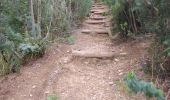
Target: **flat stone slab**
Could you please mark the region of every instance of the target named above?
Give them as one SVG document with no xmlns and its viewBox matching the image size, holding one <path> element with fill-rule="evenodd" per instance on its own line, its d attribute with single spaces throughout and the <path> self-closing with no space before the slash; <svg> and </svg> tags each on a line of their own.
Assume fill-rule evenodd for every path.
<svg viewBox="0 0 170 100">
<path fill-rule="evenodd" d="M 101 17 L 97 16 L 91 16 L 90 19 L 95 20 L 101 20 L 106 19 L 106 17 L 100 16 Z"/>
<path fill-rule="evenodd" d="M 88 29 L 84 29 L 83 31 L 82 29 L 82 33 L 88 34 L 92 33 L 103 34 L 108 34 L 108 30 L 104 29 L 96 29 L 92 30 Z"/>
<path fill-rule="evenodd" d="M 104 3 L 96 3 L 96 5 L 104 5 Z"/>
<path fill-rule="evenodd" d="M 89 11 L 92 13 L 97 12 L 108 12 L 105 10 L 97 9 L 93 9 Z"/>
<path fill-rule="evenodd" d="M 102 9 L 106 9 L 106 7 L 99 7 L 95 6 L 91 8 L 94 9 L 99 9 L 97 10 Z"/>
<path fill-rule="evenodd" d="M 107 22 L 103 20 L 102 20 L 87 20 L 86 23 L 89 24 L 103 24 Z"/>
<path fill-rule="evenodd" d="M 87 34 L 93 33 L 92 32 L 92 31 L 87 29 L 85 29 L 80 32 Z"/>
<path fill-rule="evenodd" d="M 107 13 L 104 11 L 95 11 L 97 12 L 93 12 L 93 13 L 98 15 L 99 14 Z"/>
<path fill-rule="evenodd" d="M 113 52 L 107 52 L 109 51 L 105 52 L 107 51 L 92 50 L 84 50 L 80 51 L 76 50 L 72 50 L 72 55 L 74 56 L 81 57 L 94 58 L 110 58 L 114 57 L 115 53 Z"/>
<path fill-rule="evenodd" d="M 90 10 L 91 13 L 98 12 L 100 10 L 91 9 L 93 10 Z"/>
</svg>

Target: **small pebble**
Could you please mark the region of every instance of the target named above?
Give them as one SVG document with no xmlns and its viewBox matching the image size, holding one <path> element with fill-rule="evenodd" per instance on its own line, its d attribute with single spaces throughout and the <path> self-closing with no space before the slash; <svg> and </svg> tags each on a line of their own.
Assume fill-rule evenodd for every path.
<svg viewBox="0 0 170 100">
<path fill-rule="evenodd" d="M 30 98 L 31 97 L 34 95 L 30 94 Z"/>
<path fill-rule="evenodd" d="M 57 69 L 56 71 L 53 72 L 57 74 L 58 72 L 58 71 Z"/>
<path fill-rule="evenodd" d="M 46 90 L 45 94 L 49 94 L 51 92 L 47 91 Z"/>
<path fill-rule="evenodd" d="M 127 55 L 127 53 L 123 52 L 125 53 L 120 53 L 120 55 L 123 55 L 121 56 L 126 55 Z"/>
<path fill-rule="evenodd" d="M 117 62 L 120 60 L 118 59 L 113 59 Z"/>
<path fill-rule="evenodd" d="M 118 72 L 122 72 L 122 70 L 118 70 Z"/>
<path fill-rule="evenodd" d="M 109 85 L 114 85 L 114 82 L 109 82 Z"/>
<path fill-rule="evenodd" d="M 124 74 L 123 73 L 119 73 L 120 76 Z"/>
<path fill-rule="evenodd" d="M 84 62 L 85 64 L 89 64 L 89 62 Z"/>
<path fill-rule="evenodd" d="M 34 89 L 37 87 L 35 85 L 31 87 Z"/>
</svg>

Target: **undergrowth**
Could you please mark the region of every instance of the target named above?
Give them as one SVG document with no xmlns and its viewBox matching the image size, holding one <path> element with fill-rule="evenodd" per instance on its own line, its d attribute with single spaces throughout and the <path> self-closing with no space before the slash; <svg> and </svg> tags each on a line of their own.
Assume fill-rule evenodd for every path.
<svg viewBox="0 0 170 100">
<path fill-rule="evenodd" d="M 164 94 L 162 90 L 156 88 L 152 83 L 146 82 L 142 80 L 139 80 L 136 76 L 134 72 L 130 72 L 126 75 L 128 76 L 125 76 L 124 80 L 130 91 L 134 93 L 145 93 L 143 94 L 149 98 L 156 98 L 158 100 L 165 100 L 165 98 Z"/>
<path fill-rule="evenodd" d="M 18 72 L 22 63 L 30 61 L 28 60 L 34 58 L 41 57 L 43 56 L 45 52 L 46 46 L 58 37 L 62 35 L 68 34 L 73 24 L 74 23 L 78 21 L 83 19 L 84 17 L 88 15 L 91 5 L 91 0 L 12 0 L 14 1 L 6 0 L 1 0 L 0 3 L 0 75 L 2 75 L 7 74 L 11 72 Z M 69 36 L 67 40 L 68 44 L 73 44 L 75 40 L 73 36 Z"/>
<path fill-rule="evenodd" d="M 170 74 L 170 0 L 101 0 L 103 1 L 107 4 L 108 4 L 110 8 L 110 12 L 112 13 L 112 20 L 113 26 L 115 26 L 113 30 L 117 32 L 118 31 L 123 38 L 128 39 L 128 37 L 133 37 L 137 35 L 143 35 L 145 38 L 145 35 L 149 33 L 154 39 L 153 43 L 150 45 L 149 56 L 148 54 L 149 59 L 148 61 L 148 58 L 143 58 L 147 60 L 148 64 L 143 67 L 144 71 L 152 75 L 152 78 L 160 78 L 163 80 L 169 80 Z"/>
</svg>

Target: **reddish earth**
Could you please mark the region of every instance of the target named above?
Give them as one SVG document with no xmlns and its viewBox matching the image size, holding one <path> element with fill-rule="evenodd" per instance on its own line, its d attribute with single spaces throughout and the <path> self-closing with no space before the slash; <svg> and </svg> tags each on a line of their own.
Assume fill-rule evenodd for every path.
<svg viewBox="0 0 170 100">
<path fill-rule="evenodd" d="M 109 38 L 110 26 L 111 28 L 109 16 L 102 16 L 102 12 L 108 12 L 107 6 L 95 3 L 92 8 L 91 15 L 84 22 L 80 28 L 73 31 L 73 35 L 75 38 L 75 44 L 71 45 L 56 43 L 51 46 L 46 52 L 44 57 L 28 64 L 22 68 L 19 74 L 11 74 L 1 78 L 0 81 L 0 100 L 46 100 L 48 96 L 54 94 L 61 100 L 137 100 L 146 100 L 141 96 L 130 96 L 125 93 L 120 87 L 119 81 L 123 79 L 123 76 L 131 70 L 137 70 L 139 65 L 139 60 L 147 53 L 147 49 L 149 45 L 150 41 L 144 38 L 139 41 L 135 40 L 122 43 L 118 43 L 114 41 Z"/>
</svg>

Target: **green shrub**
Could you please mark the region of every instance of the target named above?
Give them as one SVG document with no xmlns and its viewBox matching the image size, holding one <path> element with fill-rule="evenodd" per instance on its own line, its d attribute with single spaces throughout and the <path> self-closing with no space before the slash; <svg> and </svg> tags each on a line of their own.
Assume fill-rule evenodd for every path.
<svg viewBox="0 0 170 100">
<path fill-rule="evenodd" d="M 41 56 L 44 54 L 47 43 L 50 43 L 47 41 L 53 41 L 54 38 L 61 35 L 61 33 L 65 33 L 65 34 L 69 33 L 70 28 L 74 21 L 81 20 L 88 14 L 91 6 L 91 0 L 28 0 L 12 0 L 14 1 L 6 0 L 1 0 L 0 3 L 0 75 L 8 74 L 10 72 L 16 72 L 19 68 L 23 61 L 22 59 L 24 58 L 37 57 Z M 70 37 L 68 41 L 71 43 L 74 42 L 74 38 Z"/>
<path fill-rule="evenodd" d="M 155 46 L 151 45 L 152 51 L 150 52 L 151 58 L 150 58 L 152 62 L 151 63 L 150 68 L 151 66 L 151 70 L 155 70 L 156 71 L 151 73 L 159 76 L 162 71 L 165 76 L 169 75 L 170 67 L 170 41 L 170 1 L 168 0 L 102 0 L 104 1 L 108 4 L 110 8 L 113 15 L 113 21 L 114 25 L 116 22 L 116 29 L 117 29 L 123 34 L 120 34 L 126 37 L 129 36 L 133 36 L 139 34 L 143 34 L 150 33 L 154 34 L 155 38 L 155 40 L 153 44 L 160 44 Z"/>
<path fill-rule="evenodd" d="M 124 79 L 125 82 L 128 87 L 132 92 L 136 93 L 140 92 L 146 94 L 144 95 L 150 98 L 153 97 L 157 98 L 157 100 L 165 100 L 164 94 L 162 90 L 158 89 L 151 83 L 147 82 L 137 79 L 137 78 L 134 72 L 129 72 L 128 74 Z"/>
</svg>

